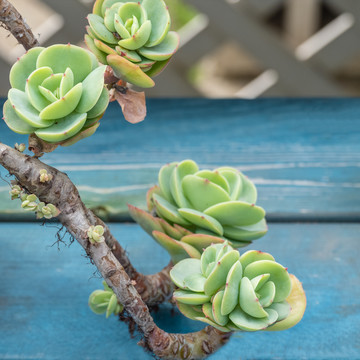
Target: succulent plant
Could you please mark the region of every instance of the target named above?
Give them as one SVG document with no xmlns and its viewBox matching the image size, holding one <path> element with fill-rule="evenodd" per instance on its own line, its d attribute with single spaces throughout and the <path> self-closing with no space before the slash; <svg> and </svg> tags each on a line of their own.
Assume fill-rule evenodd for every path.
<svg viewBox="0 0 360 360">
<path fill-rule="evenodd" d="M 29 211 L 35 211 L 37 210 L 38 202 L 37 204 L 38 199 L 36 195 L 32 194 L 28 195 L 24 193 L 20 195 L 22 202 L 21 206 L 24 210 Z"/>
<path fill-rule="evenodd" d="M 85 35 L 85 41 L 88 47 L 96 56 L 101 63 L 110 65 L 117 77 L 143 88 L 153 87 L 155 83 L 152 78 L 160 73 L 165 67 L 179 46 L 179 38 L 176 32 L 169 31 L 171 22 L 168 9 L 163 0 L 143 0 L 138 2 L 113 0 L 97 0 L 94 5 L 92 14 L 87 17 L 89 24 L 87 28 L 88 35 Z"/>
<path fill-rule="evenodd" d="M 92 244 L 104 242 L 105 240 L 104 236 L 103 235 L 105 231 L 103 226 L 99 225 L 95 226 L 90 226 L 90 227 L 87 232 L 89 239 L 89 240 Z"/>
<path fill-rule="evenodd" d="M 211 245 L 205 250 L 199 259 L 185 259 L 177 263 L 170 272 L 171 279 L 179 289 L 174 292 L 174 297 L 181 312 L 189 318 L 207 323 L 224 332 L 241 330 L 246 331 L 252 331 L 263 330 L 276 324 L 276 330 L 283 330 L 293 326 L 301 319 L 305 309 L 306 301 L 305 294 L 299 282 L 295 277 L 291 278 L 286 268 L 276 262 L 270 254 L 258 251 L 249 251 L 240 256 L 239 252 L 233 249 L 229 243 Z M 295 302 L 289 295 L 296 292 L 297 298 Z M 286 300 L 291 298 L 291 304 Z"/>
<path fill-rule="evenodd" d="M 11 189 L 9 193 L 10 193 L 12 201 L 13 200 L 19 198 L 22 191 L 21 187 L 18 185 L 12 185 Z"/>
<path fill-rule="evenodd" d="M 167 249 L 175 263 L 180 260 L 188 257 L 199 258 L 203 249 L 214 243 L 224 243 L 227 239 L 232 247 L 244 247 L 267 232 L 267 225 L 264 217 L 266 212 L 260 207 L 255 205 L 257 198 L 257 192 L 253 183 L 239 171 L 230 167 L 223 167 L 213 170 L 200 170 L 195 162 L 191 160 L 185 160 L 179 163 L 175 162 L 164 166 L 160 169 L 158 181 L 160 185 L 152 188 L 148 191 L 147 197 L 148 213 L 130 205 L 129 210 L 132 217 L 137 222 L 164 247 Z M 157 217 L 152 215 L 156 213 Z"/>
<path fill-rule="evenodd" d="M 106 66 L 99 66 L 98 61 L 93 54 L 77 46 L 56 44 L 47 48 L 37 47 L 30 50 L 15 63 L 10 72 L 10 82 L 12 87 L 8 94 L 8 99 L 4 105 L 4 119 L 9 128 L 15 132 L 22 134 L 35 134 L 41 139 L 49 143 L 60 143 L 64 146 L 72 144 L 81 139 L 93 134 L 99 125 L 99 121 L 108 106 L 109 98 L 108 91 L 104 85 L 104 74 Z"/>
<path fill-rule="evenodd" d="M 49 219 L 53 218 L 58 216 L 60 212 L 53 204 L 45 204 L 44 202 L 40 202 L 37 207 L 37 218 L 40 219 L 44 218 Z"/>
<path fill-rule="evenodd" d="M 89 300 L 89 306 L 92 311 L 96 314 L 101 314 L 106 313 L 106 319 L 112 314 L 117 315 L 123 311 L 123 305 L 118 302 L 116 296 L 110 287 L 103 281 L 104 290 L 96 290 L 90 295 Z"/>
<path fill-rule="evenodd" d="M 23 152 L 26 150 L 26 144 L 22 143 L 21 144 L 15 143 L 15 149 L 22 153 Z"/>
<path fill-rule="evenodd" d="M 40 172 L 40 177 L 39 181 L 43 183 L 51 181 L 53 177 L 50 173 L 49 175 L 46 169 L 41 169 Z"/>
</svg>

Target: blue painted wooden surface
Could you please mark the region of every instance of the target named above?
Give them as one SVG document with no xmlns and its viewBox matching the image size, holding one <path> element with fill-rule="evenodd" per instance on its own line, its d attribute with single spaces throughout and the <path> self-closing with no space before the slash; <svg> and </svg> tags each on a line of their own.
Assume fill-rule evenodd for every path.
<svg viewBox="0 0 360 360">
<path fill-rule="evenodd" d="M 111 104 L 96 135 L 68 148 L 60 148 L 54 153 L 45 156 L 44 160 L 66 172 L 79 187 L 85 203 L 93 207 L 102 206 L 110 219 L 119 220 L 127 217 L 126 203 L 143 206 L 146 190 L 157 181 L 157 173 L 160 166 L 165 163 L 186 158 L 192 158 L 205 166 L 231 165 L 240 168 L 257 184 L 259 191 L 259 203 L 267 210 L 269 219 L 276 220 L 300 219 L 314 220 L 360 219 L 360 183 L 359 179 L 360 163 L 360 99 L 336 99 L 290 100 L 278 99 L 249 101 L 233 100 L 173 99 L 165 100 L 150 99 L 148 103 L 148 117 L 143 123 L 135 125 L 126 124 L 116 103 Z M 3 181 L 0 185 L 0 218 L 14 219 L 13 212 L 23 217 L 25 213 L 19 211 L 18 203 L 9 201 L 7 184 Z M 26 141 L 26 137 L 12 133 L 0 121 L 0 140 L 8 144 Z"/>
<path fill-rule="evenodd" d="M 101 287 L 101 280 L 93 276 L 94 268 L 84 256 L 84 252 L 76 242 L 68 248 L 62 246 L 60 251 L 50 246 L 55 240 L 56 229 L 42 227 L 38 224 L 0 224 L 0 268 L 1 272 L 0 291 L 0 359 L 150 359 L 129 335 L 126 325 L 117 321 L 115 317 L 109 319 L 93 314 L 87 306 L 87 298 L 91 291 Z M 230 359 L 358 359 L 360 355 L 360 299 L 359 224 L 270 224 L 270 230 L 267 236 L 255 242 L 253 248 L 271 252 L 275 258 L 300 278 L 307 293 L 308 305 L 303 321 L 291 330 L 280 332 L 239 333 L 234 335 L 230 342 L 210 359 Z M 147 273 L 157 272 L 168 260 L 167 253 L 134 224 L 110 224 L 114 234 L 123 243 L 137 267 Z M 178 315 L 172 316 L 168 306 L 153 315 L 160 326 L 169 331 L 185 332 L 200 329 L 202 325 Z M 148 261 L 148 253 L 152 253 L 152 262 Z"/>
<path fill-rule="evenodd" d="M 96 135 L 69 148 L 62 148 L 44 157 L 45 161 L 67 172 L 80 188 L 84 201 L 91 206 L 104 206 L 107 216 L 115 220 L 124 220 L 126 216 L 126 202 L 144 206 L 146 189 L 155 182 L 158 169 L 163 163 L 191 157 L 205 166 L 229 165 L 238 167 L 254 180 L 259 190 L 259 203 L 265 207 L 270 220 L 282 223 L 269 223 L 269 234 L 253 243 L 252 248 L 270 252 L 302 280 L 308 299 L 308 306 L 303 321 L 293 329 L 277 333 L 260 332 L 235 334 L 229 343 L 211 359 L 360 359 L 360 223 L 340 223 L 360 220 L 360 120 L 360 99 L 324 100 L 257 100 L 252 102 L 236 100 L 188 100 L 148 100 L 148 119 L 136 126 L 125 123 L 115 104 L 111 105 Z M 152 359 L 129 336 L 127 328 L 114 317 L 110 319 L 92 314 L 87 306 L 88 295 L 102 284 L 76 242 L 69 248 L 61 247 L 61 251 L 49 246 L 55 241 L 56 223 L 41 228 L 40 223 L 3 223 L 0 229 L 0 359 Z M 140 271 L 151 273 L 158 271 L 168 262 L 168 255 L 135 224 L 114 223 L 110 226 Z M 164 330 L 182 332 L 198 330 L 203 326 L 178 315 L 172 316 L 169 306 L 165 306 L 153 317 Z M 16 201 L 9 201 L 7 184 L 0 185 L 0 220 L 24 218 Z M 0 122 L 0 141 L 10 144 L 25 141 L 25 137 L 13 134 Z M 293 219 L 302 223 L 285 223 Z M 319 220 L 334 223 L 315 223 Z"/>
</svg>

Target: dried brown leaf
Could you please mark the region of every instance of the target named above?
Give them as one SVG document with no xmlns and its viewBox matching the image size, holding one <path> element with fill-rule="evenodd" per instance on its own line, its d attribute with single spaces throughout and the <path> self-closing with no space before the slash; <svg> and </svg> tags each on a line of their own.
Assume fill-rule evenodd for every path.
<svg viewBox="0 0 360 360">
<path fill-rule="evenodd" d="M 131 89 L 127 88 L 122 88 L 120 92 L 116 87 L 113 95 L 120 105 L 122 109 L 125 119 L 129 122 L 134 124 L 142 121 L 145 119 L 147 111 L 146 110 L 146 101 L 144 92 L 137 92 Z"/>
</svg>

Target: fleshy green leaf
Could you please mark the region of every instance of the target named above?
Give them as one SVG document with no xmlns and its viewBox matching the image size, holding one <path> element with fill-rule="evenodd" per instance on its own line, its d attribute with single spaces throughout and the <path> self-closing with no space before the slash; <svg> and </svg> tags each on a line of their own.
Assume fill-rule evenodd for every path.
<svg viewBox="0 0 360 360">
<path fill-rule="evenodd" d="M 247 202 L 251 204 L 255 204 L 257 199 L 257 190 L 255 186 L 246 176 L 241 173 L 240 172 L 240 176 L 242 180 L 242 190 L 237 200 Z"/>
<path fill-rule="evenodd" d="M 240 287 L 239 302 L 241 309 L 249 315 L 258 318 L 263 318 L 269 316 L 263 308 L 253 288 L 251 281 L 247 277 L 243 277 L 241 280 Z"/>
<path fill-rule="evenodd" d="M 201 170 L 196 173 L 196 176 L 206 179 L 218 185 L 224 189 L 227 193 L 230 190 L 229 185 L 227 181 L 219 172 L 215 170 L 216 171 L 205 170 Z"/>
<path fill-rule="evenodd" d="M 118 43 L 120 46 L 130 50 L 136 50 L 142 47 L 148 40 L 151 33 L 151 22 L 152 21 L 148 20 L 143 24 L 142 24 L 138 31 L 135 34 L 128 38 L 120 40 Z M 157 59 L 152 59 L 155 60 Z"/>
<path fill-rule="evenodd" d="M 227 275 L 225 288 L 222 302 L 221 307 L 221 314 L 226 315 L 232 312 L 238 303 L 240 282 L 242 278 L 242 267 L 239 261 L 236 261 L 230 269 Z"/>
<path fill-rule="evenodd" d="M 260 303 L 263 307 L 267 308 L 269 306 L 273 303 L 276 291 L 275 284 L 271 281 L 267 281 L 257 292 L 259 296 Z"/>
<path fill-rule="evenodd" d="M 193 258 L 200 259 L 201 254 L 194 248 L 192 246 L 173 239 L 164 233 L 158 231 L 154 231 L 152 235 L 157 242 L 168 251 L 172 259 L 173 263 L 176 263 L 182 260 L 190 257 Z"/>
<path fill-rule="evenodd" d="M 176 162 L 172 162 L 174 163 L 167 164 L 161 167 L 161 168 L 158 175 L 158 180 L 159 186 L 161 190 L 162 196 L 169 202 L 173 204 L 174 204 L 174 200 L 171 193 L 170 184 L 171 175 L 175 168 L 178 163 Z"/>
<path fill-rule="evenodd" d="M 153 47 L 143 47 L 138 50 L 141 55 L 147 58 L 158 61 L 163 61 L 169 59 L 177 50 L 179 46 L 179 38 L 178 33 L 170 31 L 167 35 L 163 41 L 159 44 Z"/>
<path fill-rule="evenodd" d="M 238 201 L 228 201 L 224 202 L 218 203 L 206 209 L 204 213 L 218 220 L 221 224 L 225 225 L 236 226 L 246 226 L 255 224 L 262 220 L 265 216 L 265 212 L 262 208 L 255 205 L 244 202 Z"/>
<path fill-rule="evenodd" d="M 35 131 L 35 134 L 41 139 L 51 143 L 58 142 L 65 140 L 73 136 L 80 131 L 85 123 L 87 115 L 85 114 L 73 113 L 62 119 L 58 119 L 55 124 L 47 128 Z"/>
<path fill-rule="evenodd" d="M 151 34 L 146 46 L 151 47 L 155 46 L 162 42 L 166 36 L 169 30 L 171 24 L 170 15 L 166 5 L 163 0 L 142 0 L 142 6 L 146 11 L 148 18 L 151 22 L 153 26 Z"/>
<path fill-rule="evenodd" d="M 71 69 L 69 68 L 67 68 L 64 73 L 61 80 L 60 85 L 60 97 L 62 97 L 70 91 L 74 85 L 74 75 Z"/>
<path fill-rule="evenodd" d="M 26 81 L 29 76 L 36 68 L 36 64 L 39 54 L 43 51 L 44 47 L 36 47 L 31 49 L 25 54 L 20 58 L 17 61 L 12 67 L 9 75 L 10 83 L 12 87 L 25 92 L 25 87 Z"/>
<path fill-rule="evenodd" d="M 61 146 L 65 147 L 70 146 L 85 138 L 89 137 L 95 133 L 100 124 L 98 123 L 96 123 L 91 126 L 83 130 L 82 130 L 77 134 L 61 143 Z"/>
<path fill-rule="evenodd" d="M 196 248 L 197 250 L 201 252 L 209 246 L 213 244 L 219 243 L 223 243 L 226 241 L 225 240 L 219 237 L 203 234 L 191 234 L 183 237 L 181 239 L 182 242 L 185 242 Z"/>
<path fill-rule="evenodd" d="M 88 118 L 94 118 L 99 116 L 103 114 L 107 108 L 109 103 L 109 92 L 106 87 L 103 87 L 101 94 L 97 102 L 93 108 L 89 111 L 88 112 Z"/>
<path fill-rule="evenodd" d="M 152 236 L 152 232 L 155 230 L 162 232 L 163 228 L 160 223 L 158 218 L 153 217 L 152 215 L 143 210 L 129 204 L 128 203 L 128 207 L 130 215 L 148 234 Z"/>
<path fill-rule="evenodd" d="M 270 275 L 269 281 L 274 282 L 276 289 L 276 294 L 274 300 L 276 302 L 280 302 L 285 300 L 291 291 L 291 280 L 287 271 L 283 266 L 273 261 L 269 260 L 261 260 L 259 261 L 253 262 L 246 266 L 244 270 L 244 275 L 250 279 L 265 273 L 269 273 Z"/>
<path fill-rule="evenodd" d="M 221 311 L 222 302 L 223 300 L 224 292 L 223 290 L 218 292 L 217 292 L 212 301 L 212 306 L 213 316 L 216 323 L 222 326 L 226 325 L 228 321 L 228 315 L 223 315 Z"/>
<path fill-rule="evenodd" d="M 270 331 L 278 331 L 288 329 L 296 325 L 302 318 L 306 308 L 306 296 L 301 283 L 294 275 L 290 275 L 291 280 L 292 284 L 292 289 L 290 295 L 285 300 L 290 304 L 291 310 L 290 315 L 285 319 L 278 322 L 266 330 Z"/>
<path fill-rule="evenodd" d="M 103 18 L 97 15 L 93 14 L 89 14 L 88 16 L 88 20 L 93 32 L 95 33 L 98 38 L 110 44 L 117 44 L 118 42 L 118 38 L 117 40 L 113 33 L 108 30 L 105 25 L 104 22 Z"/>
<path fill-rule="evenodd" d="M 196 210 L 201 211 L 205 210 L 213 205 L 231 200 L 227 192 L 221 187 L 209 181 L 209 180 L 200 178 L 195 175 L 188 175 L 184 177 L 182 182 L 182 186 L 184 194 L 191 203 Z"/>
<path fill-rule="evenodd" d="M 185 316 L 193 320 L 194 320 L 201 315 L 202 315 L 201 307 L 199 306 L 187 305 L 180 302 L 177 302 L 176 304 L 181 313 Z"/>
<path fill-rule="evenodd" d="M 178 290 L 176 291 L 175 291 L 173 296 L 175 300 L 184 304 L 193 305 L 201 305 L 209 301 L 210 300 L 210 296 L 208 296 L 203 293 L 197 293 L 189 291 L 183 290 Z"/>
<path fill-rule="evenodd" d="M 104 74 L 106 69 L 106 65 L 98 67 L 87 76 L 82 83 L 82 93 L 80 101 L 77 106 L 76 109 L 77 112 L 82 113 L 88 112 L 90 110 L 95 106 L 99 99 L 104 88 Z"/>
<path fill-rule="evenodd" d="M 266 260 L 275 261 L 274 257 L 270 254 L 265 252 L 253 250 L 250 250 L 241 255 L 240 259 L 241 265 L 242 263 L 243 270 L 251 263 L 262 260 Z"/>
<path fill-rule="evenodd" d="M 185 160 L 175 165 L 172 171 L 170 178 L 170 189 L 172 197 L 175 201 L 178 206 L 183 208 L 187 208 L 191 207 L 189 201 L 185 197 L 182 190 L 182 184 L 181 186 L 182 181 L 185 176 L 195 174 L 198 170 L 198 166 L 194 161 L 190 160 Z"/>
<path fill-rule="evenodd" d="M 225 284 L 228 273 L 231 268 L 235 262 L 239 259 L 240 256 L 237 250 L 232 250 L 224 255 L 217 263 L 215 267 L 207 278 L 205 285 L 205 294 L 209 295 L 213 295 L 219 288 Z"/>
<path fill-rule="evenodd" d="M 92 59 L 86 50 L 79 47 L 68 44 L 69 45 L 56 44 L 58 45 L 53 45 L 43 50 L 39 56 L 37 60 L 37 67 L 47 66 L 51 65 L 51 67 L 54 73 L 64 73 L 68 67 L 73 71 L 74 75 L 74 84 L 77 84 L 85 79 L 86 76 L 91 72 L 92 68 Z"/>
<path fill-rule="evenodd" d="M 190 225 L 190 223 L 183 217 L 176 207 L 163 198 L 159 195 L 157 194 L 153 194 L 153 197 L 155 208 L 159 215 L 160 216 L 174 223 L 175 223 L 186 226 Z"/>
<path fill-rule="evenodd" d="M 198 317 L 194 319 L 205 323 L 212 326 L 222 332 L 229 332 L 232 330 L 230 330 L 226 327 L 219 325 L 211 320 L 207 318 L 203 317 Z"/>
<path fill-rule="evenodd" d="M 133 51 L 123 48 L 120 46 L 116 46 L 115 48 L 117 53 L 121 56 L 132 62 L 134 62 L 138 63 L 142 61 L 142 59 L 140 55 L 135 51 Z"/>
<path fill-rule="evenodd" d="M 237 200 L 241 192 L 242 188 L 242 181 L 239 172 L 234 169 L 230 168 L 219 168 L 221 169 L 217 169 L 222 176 L 226 179 L 230 187 L 229 192 L 231 200 Z"/>
<path fill-rule="evenodd" d="M 50 67 L 44 66 L 46 67 L 41 67 L 33 71 L 29 76 L 26 82 L 25 91 L 28 98 L 34 108 L 40 111 L 44 108 L 51 103 L 45 98 L 42 95 L 39 91 L 38 86 L 43 84 L 44 80 L 50 77 L 54 73 Z"/>
<path fill-rule="evenodd" d="M 50 126 L 56 121 L 52 120 L 43 120 L 39 117 L 39 113 L 30 103 L 25 93 L 17 89 L 13 88 L 9 90 L 8 97 L 11 104 L 17 115 L 26 123 L 32 128 L 45 128 Z"/>
<path fill-rule="evenodd" d="M 181 208 L 177 210 L 183 219 L 184 218 L 190 222 L 202 228 L 210 230 L 216 234 L 221 235 L 219 236 L 223 235 L 223 229 L 220 223 L 215 219 L 199 211 L 191 209 L 185 208 Z"/>
<path fill-rule="evenodd" d="M 230 313 L 229 317 L 232 322 L 240 329 L 246 331 L 256 331 L 266 329 L 269 325 L 270 321 L 269 317 L 261 318 L 256 318 L 249 315 L 244 312 L 240 307 L 241 306 L 237 306 L 234 311 Z"/>
<path fill-rule="evenodd" d="M 178 263 L 172 268 L 170 272 L 170 276 L 175 285 L 182 289 L 186 289 L 186 286 L 185 279 L 192 275 L 197 274 L 202 275 L 201 270 L 200 260 L 198 259 L 190 259 L 188 258 Z"/>
<path fill-rule="evenodd" d="M 101 40 L 93 39 L 95 46 L 102 52 L 108 55 L 111 54 L 117 54 L 117 52 L 111 47 L 107 45 L 102 41 Z"/>
<path fill-rule="evenodd" d="M 9 100 L 8 100 L 4 103 L 3 110 L 4 116 L 4 120 L 7 126 L 13 131 L 20 134 L 29 134 L 33 133 L 36 129 L 37 128 L 32 127 L 27 123 L 22 120 L 17 114 L 13 108 Z"/>
<path fill-rule="evenodd" d="M 170 58 L 164 61 L 158 61 L 145 73 L 150 77 L 155 77 L 161 73 L 166 67 L 170 61 L 172 59 Z"/>
<path fill-rule="evenodd" d="M 265 219 L 261 219 L 258 223 L 251 225 L 239 227 L 233 226 L 223 226 L 224 230 L 224 236 L 225 236 L 231 239 L 243 241 L 251 241 L 259 238 L 263 236 L 267 233 L 268 229 Z"/>
<path fill-rule="evenodd" d="M 106 55 L 107 57 L 107 55 L 98 49 L 95 44 L 93 39 L 88 35 L 85 35 L 85 42 L 89 50 L 95 55 L 99 62 L 103 64 L 107 64 Z"/>
<path fill-rule="evenodd" d="M 145 88 L 152 88 L 155 84 L 153 80 L 143 72 L 139 66 L 134 64 L 122 57 L 118 55 L 108 55 L 107 60 L 108 64 L 112 67 L 114 72 L 116 76 L 125 80 L 135 85 Z"/>
<path fill-rule="evenodd" d="M 82 85 L 83 84 L 79 83 L 73 87 L 67 94 L 60 99 L 44 108 L 40 113 L 40 119 L 46 120 L 59 119 L 69 115 L 73 112 L 79 103 L 82 95 Z"/>
</svg>

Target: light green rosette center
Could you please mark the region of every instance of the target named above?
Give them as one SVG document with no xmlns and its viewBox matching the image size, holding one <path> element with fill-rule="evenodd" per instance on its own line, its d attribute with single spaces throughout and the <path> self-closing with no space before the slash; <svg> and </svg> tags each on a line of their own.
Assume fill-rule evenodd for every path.
<svg viewBox="0 0 360 360">
<path fill-rule="evenodd" d="M 97 0 L 94 5 L 92 14 L 87 17 L 89 24 L 85 41 L 88 47 L 96 56 L 101 63 L 110 65 L 118 77 L 135 85 L 146 88 L 153 87 L 155 84 L 152 78 L 160 73 L 165 67 L 179 46 L 179 38 L 176 32 L 169 31 L 171 22 L 168 9 L 163 0 L 144 0 L 137 2 L 113 0 Z"/>
<path fill-rule="evenodd" d="M 65 146 L 70 145 L 93 134 L 99 125 L 99 121 L 108 106 L 109 95 L 104 83 L 104 74 L 106 66 L 99 66 L 97 59 L 89 52 L 77 46 L 56 44 L 47 48 L 38 47 L 31 49 L 14 64 L 10 72 L 10 82 L 12 87 L 8 94 L 8 99 L 4 105 L 4 119 L 9 128 L 15 132 L 22 134 L 35 134 L 41 139 L 50 143 L 60 143 Z"/>
</svg>

